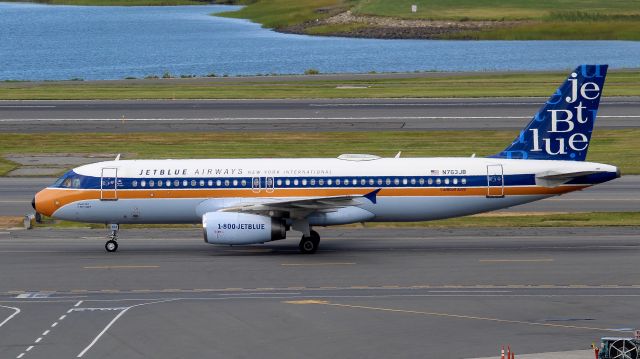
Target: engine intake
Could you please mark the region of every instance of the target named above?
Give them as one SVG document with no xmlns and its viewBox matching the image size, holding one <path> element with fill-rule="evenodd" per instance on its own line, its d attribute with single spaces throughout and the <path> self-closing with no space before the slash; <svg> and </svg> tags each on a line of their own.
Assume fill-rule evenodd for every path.
<svg viewBox="0 0 640 359">
<path fill-rule="evenodd" d="M 284 239 L 286 236 L 286 229 L 282 220 L 265 216 L 244 213 L 228 212 L 209 212 L 204 214 L 202 218 L 204 237 L 205 243 L 216 244 L 238 245 L 262 243 L 275 240 Z"/>
</svg>

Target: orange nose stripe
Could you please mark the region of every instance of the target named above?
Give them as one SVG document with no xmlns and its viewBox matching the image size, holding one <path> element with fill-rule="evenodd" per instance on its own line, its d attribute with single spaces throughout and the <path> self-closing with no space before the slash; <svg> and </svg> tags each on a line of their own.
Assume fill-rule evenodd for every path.
<svg viewBox="0 0 640 359">
<path fill-rule="evenodd" d="M 60 192 L 55 190 L 49 189 L 44 189 L 37 193 L 35 197 L 35 204 L 37 212 L 47 216 L 51 216 L 61 205 L 58 198 L 59 198 Z"/>
</svg>

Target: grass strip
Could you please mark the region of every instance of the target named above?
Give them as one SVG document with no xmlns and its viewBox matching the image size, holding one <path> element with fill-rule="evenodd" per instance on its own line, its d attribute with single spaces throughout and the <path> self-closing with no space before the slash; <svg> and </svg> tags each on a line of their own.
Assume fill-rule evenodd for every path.
<svg viewBox="0 0 640 359">
<path fill-rule="evenodd" d="M 431 221 L 415 222 L 394 222 L 378 223 L 374 222 L 366 223 L 364 227 L 381 228 L 451 228 L 488 227 L 492 228 L 515 227 L 595 227 L 618 226 L 640 226 L 640 212 L 592 212 L 570 213 L 522 213 L 512 214 L 501 212 L 475 215 L 463 217 Z M 73 228 L 83 228 L 102 229 L 106 228 L 104 224 L 92 224 L 55 220 L 48 218 L 44 218 L 42 223 L 36 224 L 35 228 L 58 228 L 62 229 Z M 190 228 L 197 229 L 202 227 L 198 224 L 163 225 L 129 224 L 122 224 L 121 229 L 145 229 L 154 228 L 179 229 Z M 0 217 L 0 228 L 13 228 L 22 226 L 22 217 Z M 360 228 L 361 224 L 337 226 L 343 228 Z"/>
<path fill-rule="evenodd" d="M 411 78 L 394 78 L 393 74 L 385 75 L 381 78 L 350 78 L 347 74 L 345 80 L 328 79 L 315 75 L 297 78 L 286 77 L 236 78 L 211 78 L 151 80 L 31 82 L 18 82 L 6 81 L 0 83 L 0 100 L 87 100 L 96 99 L 111 100 L 134 99 L 281 99 L 324 98 L 454 98 L 549 96 L 566 77 L 568 70 L 563 72 L 455 73 L 423 73 Z M 640 70 L 615 70 L 608 73 L 604 96 L 640 96 Z"/>
<path fill-rule="evenodd" d="M 406 157 L 470 156 L 475 153 L 478 157 L 497 153 L 503 149 L 518 135 L 518 131 L 483 131 L 429 131 L 320 132 L 252 132 L 140 133 L 6 133 L 0 136 L 0 157 L 12 154 L 57 154 L 66 153 L 89 154 L 123 154 L 122 159 L 155 158 L 229 158 L 335 157 L 343 153 L 369 153 L 391 158 L 399 151 Z M 638 139 L 640 135 L 640 129 L 612 130 L 596 130 L 590 145 L 588 161 L 613 164 L 621 168 L 623 174 L 640 174 L 640 163 L 637 159 Z M 126 129 L 126 122 L 118 124 Z M 518 120 L 524 125 L 527 120 Z"/>
</svg>

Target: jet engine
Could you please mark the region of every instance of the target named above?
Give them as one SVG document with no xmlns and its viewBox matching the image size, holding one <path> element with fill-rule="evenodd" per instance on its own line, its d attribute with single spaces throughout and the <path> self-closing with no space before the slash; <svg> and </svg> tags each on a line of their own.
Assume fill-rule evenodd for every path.
<svg viewBox="0 0 640 359">
<path fill-rule="evenodd" d="M 209 212 L 204 214 L 202 218 L 204 237 L 205 243 L 215 244 L 238 245 L 262 243 L 275 240 L 284 239 L 286 236 L 286 228 L 282 220 L 265 216 L 245 213 L 225 212 Z"/>
</svg>

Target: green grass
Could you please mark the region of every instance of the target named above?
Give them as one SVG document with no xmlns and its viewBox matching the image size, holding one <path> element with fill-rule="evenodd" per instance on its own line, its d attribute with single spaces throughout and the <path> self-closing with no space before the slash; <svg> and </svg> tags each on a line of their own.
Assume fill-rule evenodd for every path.
<svg viewBox="0 0 640 359">
<path fill-rule="evenodd" d="M 19 165 L 13 162 L 0 157 L 0 175 L 5 175 L 18 167 Z"/>
<path fill-rule="evenodd" d="M 185 5 L 202 5 L 209 2 L 205 0 L 34 0 L 34 2 L 56 5 L 78 5 L 101 6 L 162 6 Z M 24 0 L 6 0 L 4 1 L 17 2 L 21 2 Z"/>
<path fill-rule="evenodd" d="M 492 213 L 433 221 L 413 222 L 398 222 L 366 223 L 364 227 L 385 228 L 450 228 L 489 227 L 493 228 L 514 227 L 593 227 L 616 226 L 640 226 L 640 212 L 583 212 L 579 213 L 547 213 L 543 214 L 533 213 L 516 213 L 512 214 L 506 213 Z M 43 223 L 36 224 L 35 228 L 86 228 L 101 229 L 105 228 L 105 224 L 92 224 L 48 219 L 43 217 Z M 165 229 L 191 228 L 196 229 L 201 227 L 197 224 L 189 224 L 171 225 L 123 224 L 120 229 L 167 228 Z M 18 217 L 0 221 L 0 228 L 22 227 L 22 219 Z M 360 227 L 360 224 L 340 226 L 348 228 Z"/>
<path fill-rule="evenodd" d="M 314 22 L 348 9 L 357 15 L 434 20 L 461 21 L 505 21 L 517 23 L 504 23 L 496 28 L 459 33 L 454 32 L 436 35 L 441 38 L 452 39 L 461 38 L 474 39 L 525 40 L 577 39 L 640 40 L 640 0 L 543 0 L 539 1 L 523 0 L 396 0 L 314 0 L 308 1 L 286 0 L 257 0 L 241 10 L 224 13 L 218 16 L 223 16 L 249 19 L 269 28 L 282 29 L 292 28 L 313 35 L 355 34 L 362 31 L 368 26 L 361 24 L 319 25 L 315 27 Z M 415 14 L 410 11 L 412 3 L 418 5 L 418 10 Z"/>
<path fill-rule="evenodd" d="M 299 24 L 327 17 L 346 10 L 353 1 L 345 0 L 259 0 L 250 3 L 245 7 L 236 11 L 220 13 L 214 14 L 217 16 L 248 19 L 261 24 L 265 27 L 276 29 Z"/>
<path fill-rule="evenodd" d="M 456 38 L 467 39 L 490 40 L 538 40 L 542 39 L 549 40 L 609 40 L 613 39 L 618 40 L 640 40 L 640 21 L 612 21 L 578 22 L 571 23 L 555 21 L 524 23 L 512 26 L 480 31 L 464 32 L 453 34 L 447 37 L 454 39 Z"/>
<path fill-rule="evenodd" d="M 421 77 L 403 79 L 393 78 L 358 80 L 325 80 L 320 76 L 313 76 L 291 81 L 275 78 L 262 78 L 260 82 L 249 79 L 212 79 L 208 78 L 192 79 L 152 80 L 77 82 L 10 82 L 0 83 L 0 100 L 52 99 L 57 100 L 88 99 L 262 99 L 285 98 L 395 98 L 412 97 L 416 98 L 453 97 L 550 96 L 565 78 L 568 71 L 561 72 L 519 73 L 427 74 Z M 640 70 L 612 71 L 608 74 L 604 96 L 640 96 Z M 335 88 L 343 85 L 360 86 L 366 88 L 345 89 Z"/>
<path fill-rule="evenodd" d="M 553 15 L 564 14 L 577 14 L 577 10 L 590 14 L 591 20 L 599 20 L 603 17 L 619 15 L 640 15 L 640 1 L 636 0 L 539 0 L 535 1 L 527 0 L 398 0 L 391 1 L 385 0 L 362 0 L 351 10 L 356 14 L 417 19 L 450 20 L 543 20 Z M 410 12 L 412 3 L 419 7 L 416 13 Z M 579 16 L 580 21 L 585 19 Z"/>
<path fill-rule="evenodd" d="M 314 133 L 307 132 L 287 133 L 270 132 L 266 133 L 227 132 L 223 133 L 98 133 L 94 134 L 76 133 L 64 133 L 4 134 L 0 138 L 0 155 L 16 154 L 54 154 L 58 153 L 103 154 L 123 153 L 122 159 L 147 158 L 239 158 L 262 157 L 335 157 L 343 153 L 369 153 L 391 158 L 399 151 L 403 151 L 403 157 L 434 156 L 469 156 L 475 152 L 479 157 L 494 154 L 505 148 L 517 135 L 517 131 L 411 131 L 407 132 L 348 132 Z M 640 174 L 640 163 L 637 159 L 639 146 L 637 140 L 640 136 L 640 130 L 595 130 L 588 157 L 589 161 L 618 165 L 624 174 Z M 519 120 L 524 127 L 525 120 Z"/>
<path fill-rule="evenodd" d="M 587 212 L 583 213 L 556 213 L 534 214 L 530 213 L 512 214 L 502 213 L 498 214 L 492 213 L 426 222 L 416 222 L 368 223 L 364 226 L 379 227 L 433 227 L 437 228 L 450 227 L 584 227 L 607 226 L 640 226 L 640 212 Z"/>
</svg>

